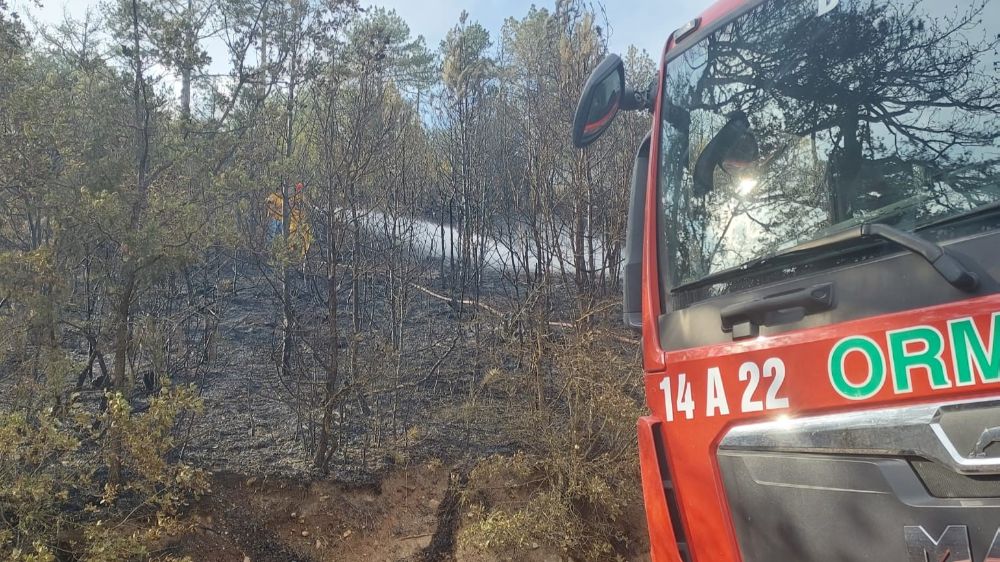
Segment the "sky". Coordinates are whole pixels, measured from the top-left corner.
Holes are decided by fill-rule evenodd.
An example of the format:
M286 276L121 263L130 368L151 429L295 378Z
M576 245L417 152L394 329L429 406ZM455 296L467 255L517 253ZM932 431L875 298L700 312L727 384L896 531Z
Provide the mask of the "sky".
M610 32L609 45L612 52L623 53L631 43L649 51L657 61L666 39L671 32L693 18L710 5L711 0L608 0L605 7ZM551 8L555 1L507 0L384 0L380 2L366 2L393 9L407 21L414 33L424 35L430 46L436 47L447 31L457 23L460 13L464 10L469 11L470 19L478 21L494 35L499 30L504 20L510 16L523 17L532 5Z
M471 21L478 21L495 36L506 18L511 16L523 17L532 5L551 8L555 0L362 0L365 6L378 5L395 10L410 26L412 34L424 36L430 48L436 49L448 30L456 24L462 11L468 11ZM711 0L607 0L605 8L610 35L609 45L612 52L624 53L630 43L648 51L656 61L666 39L671 32L696 16L711 4ZM9 3L20 13L32 15L39 23L52 24L62 20L64 12L75 18L81 18L88 7L96 7L101 0L39 0L40 6L33 5L36 0L15 0Z

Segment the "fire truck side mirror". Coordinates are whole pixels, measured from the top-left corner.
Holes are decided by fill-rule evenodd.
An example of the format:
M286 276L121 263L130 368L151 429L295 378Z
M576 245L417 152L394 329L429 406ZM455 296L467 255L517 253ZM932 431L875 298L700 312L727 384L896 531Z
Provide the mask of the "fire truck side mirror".
M625 79L624 64L619 56L613 54L607 56L591 74L585 85L575 113L573 128L573 143L578 148L584 148L599 138L610 126L623 104L625 93Z

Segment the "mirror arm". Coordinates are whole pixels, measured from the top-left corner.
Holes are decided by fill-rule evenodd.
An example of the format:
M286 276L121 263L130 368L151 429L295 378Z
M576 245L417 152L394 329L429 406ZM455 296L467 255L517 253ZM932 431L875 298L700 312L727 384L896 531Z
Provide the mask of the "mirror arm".
M654 100L656 93L656 82L654 79L644 91L637 91L632 88L626 87L623 93L620 109L624 111L651 110L653 107Z

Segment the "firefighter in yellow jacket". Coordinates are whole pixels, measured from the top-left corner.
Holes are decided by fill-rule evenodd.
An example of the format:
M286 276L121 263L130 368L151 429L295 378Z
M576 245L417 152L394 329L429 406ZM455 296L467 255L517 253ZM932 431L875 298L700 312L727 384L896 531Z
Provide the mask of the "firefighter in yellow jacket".
M301 181L295 185L294 193L289 199L289 245L298 250L303 258L310 248L313 238L308 219L308 215L304 198L304 185ZM268 196L266 202L266 210L270 223L269 228L271 236L275 237L281 233L281 228L284 218L282 193L275 191Z

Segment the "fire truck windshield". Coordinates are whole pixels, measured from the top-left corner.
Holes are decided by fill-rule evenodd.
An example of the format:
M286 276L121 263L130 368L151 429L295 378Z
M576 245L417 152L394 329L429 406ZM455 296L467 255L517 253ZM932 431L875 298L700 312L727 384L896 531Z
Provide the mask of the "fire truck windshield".
M952 0L768 0L694 42L667 62L659 160L661 249L668 287L688 284L864 222L880 222L908 232L1000 201L1000 1L984 0L957 3Z

